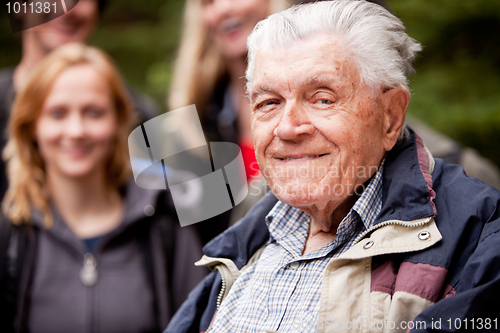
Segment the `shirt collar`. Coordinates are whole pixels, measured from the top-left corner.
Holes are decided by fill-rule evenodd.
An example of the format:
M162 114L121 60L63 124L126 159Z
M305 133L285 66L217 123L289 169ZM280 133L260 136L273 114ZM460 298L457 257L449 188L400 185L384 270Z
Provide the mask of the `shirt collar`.
M368 185L361 195L355 203L352 208L360 217L366 230L369 229L373 224L376 218L379 214L381 210L382 204L382 180L383 170L385 161L385 157L381 163L377 170L377 171L370 181Z
M281 201L278 201L266 217L266 223L270 233L270 236L276 240L284 239L288 235L295 232L305 223L309 224L311 219L309 215L299 209L293 207Z

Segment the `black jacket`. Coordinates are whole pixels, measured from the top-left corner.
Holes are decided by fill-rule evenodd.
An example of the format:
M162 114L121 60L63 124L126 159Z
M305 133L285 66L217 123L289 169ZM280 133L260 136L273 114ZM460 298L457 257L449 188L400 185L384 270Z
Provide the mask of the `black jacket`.
M86 286L80 276L87 250L83 241L78 239L55 211L54 225L50 230L44 229L41 217L34 213L31 227L25 227L20 230L21 235L17 253L25 253L18 260L17 279L13 281L10 275L17 270L9 270L13 265L9 248L16 248L15 237L10 237L7 244L0 242L0 277L1 327L13 329L18 332L28 331L115 332L157 332L164 328L175 311L185 299L188 293L207 273L206 269L194 267L193 262L201 253L201 246L193 227L180 228L170 196L166 191L143 190L130 181L125 193L125 216L120 226L105 236L97 245L92 255L96 262L98 277L96 285ZM12 235L16 235L16 229L3 226L0 239L5 239L5 232L10 230Z

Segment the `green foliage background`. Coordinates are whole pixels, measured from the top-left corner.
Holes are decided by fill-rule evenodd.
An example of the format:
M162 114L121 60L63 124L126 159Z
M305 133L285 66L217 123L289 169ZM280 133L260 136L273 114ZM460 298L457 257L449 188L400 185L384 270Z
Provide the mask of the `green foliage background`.
M415 64L417 72L413 77L410 85L413 95L408 112L465 145L474 147L500 166L500 0L389 0L390 8L406 25L408 34L423 44L424 49Z
M500 165L500 51L500 0L387 0L390 9L406 23L408 34L423 44L424 49L416 61L415 66L417 73L411 78L412 100L408 112L465 145L476 148L484 155ZM155 98L164 111L167 88L171 78L173 61L179 37L184 0L112 0L100 21L100 25L90 43L106 50L116 61L127 81ZM20 35L11 33L6 15L3 11L0 20L0 67L16 65L20 58Z

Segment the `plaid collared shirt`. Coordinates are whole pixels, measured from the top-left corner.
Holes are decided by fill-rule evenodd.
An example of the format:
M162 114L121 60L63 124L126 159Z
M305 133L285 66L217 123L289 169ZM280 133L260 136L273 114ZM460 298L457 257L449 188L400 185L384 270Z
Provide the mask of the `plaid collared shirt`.
M367 187L338 227L334 240L329 244L308 254L302 255L306 240L311 219L309 215L280 201L274 207L266 217L266 221L270 234L270 239L259 260L248 268L235 282L228 295L218 310L211 332L243 332L247 333L282 332L316 332L323 273L330 260L338 256L350 247L358 235L372 226L382 207L382 185L383 161Z

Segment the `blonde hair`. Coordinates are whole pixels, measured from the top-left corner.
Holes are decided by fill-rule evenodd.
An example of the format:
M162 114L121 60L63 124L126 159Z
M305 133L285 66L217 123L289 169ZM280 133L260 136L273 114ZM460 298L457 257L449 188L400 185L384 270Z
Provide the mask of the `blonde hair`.
M46 173L43 160L38 149L34 136L36 122L40 114L43 104L56 80L62 72L71 67L79 65L90 65L106 77L110 85L117 117L118 125L114 148L106 167L108 185L117 190L125 185L131 174L128 151L127 139L135 119L135 114L129 96L121 78L110 57L99 49L76 43L71 43L60 47L51 53L40 62L18 94L13 105L8 127L9 139L3 154L4 158L7 162L7 171L9 179L9 187L2 204L3 213L14 224L30 223L31 209L35 208L43 214L45 226L48 228L54 223L50 208L50 194L47 188Z
M200 115L202 114L207 102L217 83L227 72L222 54L215 44L211 41L207 30L203 25L201 18L201 0L187 0L184 11L183 26L183 32L177 58L175 62L173 76L167 106L172 110L193 104L195 104ZM269 14L288 8L286 0L270 0L270 9Z

